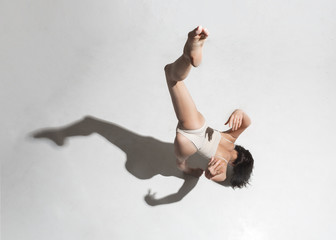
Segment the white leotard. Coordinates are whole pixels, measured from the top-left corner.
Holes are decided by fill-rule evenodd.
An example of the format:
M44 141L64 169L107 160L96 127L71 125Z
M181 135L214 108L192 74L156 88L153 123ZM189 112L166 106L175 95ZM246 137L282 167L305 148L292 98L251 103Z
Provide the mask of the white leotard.
M234 143L222 136L220 132L209 127L206 122L205 122L203 126L201 128L194 130L187 130L181 129L177 127L176 132L180 133L191 141L202 155L208 158L210 158L214 156L224 160L227 164L228 162L229 161L224 158L219 156L215 156L217 149L221 139L222 138L231 143Z

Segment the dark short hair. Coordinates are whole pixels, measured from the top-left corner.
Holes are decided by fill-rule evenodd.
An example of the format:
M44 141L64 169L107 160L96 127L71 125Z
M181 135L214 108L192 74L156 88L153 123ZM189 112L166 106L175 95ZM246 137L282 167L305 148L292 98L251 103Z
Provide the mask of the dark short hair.
M238 187L239 188L245 187L249 182L250 177L253 169L254 161L252 156L250 152L243 147L239 145L235 145L235 149L238 153L238 157L237 158L233 163L233 173L232 177L230 181L232 188Z

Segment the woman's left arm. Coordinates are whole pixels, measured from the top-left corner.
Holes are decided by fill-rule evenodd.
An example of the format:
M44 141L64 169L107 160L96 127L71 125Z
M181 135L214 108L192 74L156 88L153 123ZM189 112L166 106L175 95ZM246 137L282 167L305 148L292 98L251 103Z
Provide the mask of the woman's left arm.
M225 125L229 124L230 125L228 126L232 128L225 132L229 134L233 137L236 138L238 138L241 133L247 128L249 127L251 123L251 119L250 118L244 111L240 109L236 109L231 115Z

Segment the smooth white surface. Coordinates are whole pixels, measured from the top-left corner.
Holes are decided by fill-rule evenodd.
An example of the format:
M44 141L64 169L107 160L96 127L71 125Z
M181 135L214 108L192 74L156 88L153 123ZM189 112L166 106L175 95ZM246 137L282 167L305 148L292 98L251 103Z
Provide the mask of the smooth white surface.
M332 239L335 235L335 216L336 212L334 139L335 129L336 25L336 4L333 0L213 1L95 1L5 0L0 3L0 68L2 125L1 144L1 236L3 240L75 239L240 239ZM253 124L237 143L250 149L255 159L255 171L249 189L235 190L217 185L202 177L196 186L185 198L175 203L152 207L146 204L144 197L150 188L159 198L176 192L184 182L180 178L157 175L149 179L139 179L125 169L126 153L98 134L68 138L65 145L60 147L47 139L32 139L30 134L45 128L66 126L88 115L117 124L132 132L168 143L173 143L176 120L165 83L163 66L180 56L188 32L199 24L206 26L211 34L204 48L204 61L198 69L194 69L186 83L199 109L214 128L223 129L223 125L234 108L242 108L251 116Z

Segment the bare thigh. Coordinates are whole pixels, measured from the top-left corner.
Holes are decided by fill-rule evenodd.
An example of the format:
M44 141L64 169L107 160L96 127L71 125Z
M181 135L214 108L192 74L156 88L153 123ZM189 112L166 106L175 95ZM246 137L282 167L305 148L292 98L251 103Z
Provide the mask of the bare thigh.
M203 116L197 109L183 81L172 83L167 80L167 83L176 115L178 119L178 127L184 129L190 130L197 129L201 128L204 124L205 120ZM175 138L174 145L176 155L180 161L185 160L190 156L197 152L195 145L191 141L181 134L177 133Z
M198 129L202 127L205 121L203 115L198 111L192 98L190 94L183 81L170 82L167 78L167 83L172 101L174 108L176 116L179 122L179 126L183 129L191 130Z
M175 112L179 122L178 125L179 128L190 130L197 129L201 128L204 124L205 120L203 116L197 109L183 81L176 82L172 84L168 80L167 82L169 90L172 100ZM174 143L175 153L179 160L186 160L190 156L197 152L195 145L191 141L181 134L177 133Z
M191 141L181 134L179 133L177 133L175 138L174 145L175 154L180 161L184 161L185 160L190 156L196 153L197 151L196 147L195 146Z

